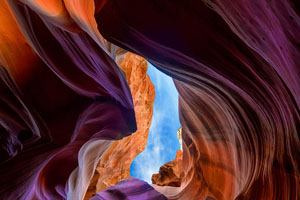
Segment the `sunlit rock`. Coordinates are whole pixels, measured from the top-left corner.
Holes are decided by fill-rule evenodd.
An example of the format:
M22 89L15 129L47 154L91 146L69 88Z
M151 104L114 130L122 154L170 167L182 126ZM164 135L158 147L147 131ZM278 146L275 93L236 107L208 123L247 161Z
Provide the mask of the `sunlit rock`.
M127 80L128 81L133 99L137 124L137 131L131 135L121 140L115 141L106 151L100 160L96 168L95 174L91 182L86 198L108 187L116 184L119 180L129 178L130 176L130 166L134 158L143 151L146 145L153 112L153 106L155 95L154 86L146 72L148 68L146 60L141 57L131 53L126 53L124 58L120 65L120 66L125 72Z
M179 141L180 145L180 149L182 150L182 127L180 127L177 132L177 137Z
M117 64L125 58L118 55L115 45L141 56L160 70L173 78L179 95L179 113L182 130L182 174L174 172L175 162L163 167L164 175L153 176L157 184L150 185L137 179L127 179L96 194L94 198L119 199L147 199L147 195L159 199L206 200L210 199L225 200L247 200L300 199L300 143L299 139L300 115L300 35L299 3L295 0L288 1L248 0L239 1L223 0L146 1L134 0L85 0L53 0L49 1L3 0L0 6L0 125L0 176L0 199L11 200L49 200L63 199L82 200L92 179L94 192L116 183L118 179L129 177L128 170L129 163L145 146L145 137L140 138L143 144L133 152L125 144L135 140L125 138L136 131L137 127L142 127L143 136L149 124L140 124L135 121L144 118L149 122L151 112L143 113L144 101L154 96L143 96L135 82L146 70L125 68L134 64L127 63L122 71ZM116 151L120 147L129 153L128 162L123 160ZM179 174L182 179L176 186L166 185ZM107 169L116 170L109 178ZM131 140L124 143L113 141L123 139Z
M159 172L158 174L153 174L152 179L152 183L157 185L160 186L170 186L179 187L181 184L183 174L182 163L182 151L178 150L177 150L175 159L174 160L167 163L160 167Z

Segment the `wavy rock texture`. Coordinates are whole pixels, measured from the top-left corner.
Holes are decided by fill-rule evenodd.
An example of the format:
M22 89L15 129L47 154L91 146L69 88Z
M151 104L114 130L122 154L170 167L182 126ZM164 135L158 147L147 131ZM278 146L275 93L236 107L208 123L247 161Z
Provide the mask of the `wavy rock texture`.
M176 79L176 86L179 93L180 121L182 125L184 176L180 187L154 187L171 199L298 199L300 191L299 186L299 103L299 68L299 49L297 43L299 43L299 7L292 1L255 1L251 0L231 2L231 1L157 1L108 1L96 17L102 35L113 43L142 55L159 69Z
M97 194L97 199L154 199L162 196L158 191L171 199L263 199L300 199L299 179L300 147L299 137L300 119L300 72L299 55L300 8L297 0L286 1L250 0L237 1L225 0L180 1L156 0L151 1L129 0L88 0L84 1L70 0L32 1L12 0L1 4L0 22L11 26L7 29L1 28L1 67L0 98L1 122L0 199L83 199L98 162L114 140L123 138L136 131L135 113L130 90L125 75L116 63L118 53L115 45L142 56L163 72L174 78L179 95L179 114L182 127L183 165L183 174L180 187L148 185L135 179L130 179ZM17 61L20 55L24 62Z
M170 186L179 187L181 184L183 174L182 161L182 151L178 150L177 150L175 159L174 160L167 163L160 167L159 173L157 174L153 174L152 177L152 183L157 185L160 186Z
M1 33L1 43L6 44L1 49L1 62L4 66L1 70L1 102L0 106L1 114L1 134L0 199L82 199L85 193L97 163L102 154L111 144L110 140L120 139L130 134L136 130L136 126L132 99L124 73L114 62L114 50L109 51L103 43L104 50L86 33L78 28L77 32L73 33L59 27L54 22L60 23L61 18L54 16L50 19L34 2L24 4L14 1L7 1L16 18L11 17L7 4L1 4L1 9L7 11L8 14L1 13L1 20L9 22L12 28ZM16 58L24 58L25 65L21 63ZM24 81L14 81L24 77Z
M123 69L126 75L127 81L130 87L134 105L137 127L137 131L130 136L114 142L112 144L105 152L97 165L95 173L90 185L86 198L90 197L94 194L110 186L116 185L119 180L129 178L130 176L130 166L135 157L144 150L146 145L153 112L153 107L155 95L155 91L154 86L146 72L148 68L146 60L139 56L130 53L126 53L123 60L120 65L121 69Z

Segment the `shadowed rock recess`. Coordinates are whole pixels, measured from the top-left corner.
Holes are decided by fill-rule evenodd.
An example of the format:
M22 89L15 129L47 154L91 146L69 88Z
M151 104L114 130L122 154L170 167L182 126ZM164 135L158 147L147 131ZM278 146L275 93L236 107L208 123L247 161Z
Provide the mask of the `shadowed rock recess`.
M177 150L175 159L174 160L167 163L160 167L159 173L157 174L153 174L152 177L152 183L161 186L171 186L178 187L181 185L182 173L182 151L178 150Z
M55 200L110 199L151 200L163 199L206 200L212 199L221 200L295 200L300 199L300 61L300 3L296 0L197 0L151 0L63 0L2 0L0 7L0 200ZM158 69L173 78L179 97L179 113L181 126L182 150L178 152L175 160L162 166L159 173L153 176L153 185L129 176L129 167L134 157L144 149L151 120L154 95L154 89L146 73L147 68L145 58Z

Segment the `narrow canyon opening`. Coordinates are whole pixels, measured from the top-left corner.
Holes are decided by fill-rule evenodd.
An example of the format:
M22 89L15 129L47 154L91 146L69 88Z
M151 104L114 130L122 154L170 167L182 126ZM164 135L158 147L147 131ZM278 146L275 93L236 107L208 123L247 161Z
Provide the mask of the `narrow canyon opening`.
M82 200L227 200L236 199L273 200L300 200L300 61L300 0L248 0L238 1L222 0L146 1L102 0L95 1L57 0L2 0L0 6L0 200L57 200L61 199ZM175 79L176 90L171 78L156 70L147 60ZM180 144L177 138L182 133L182 153Z
M180 149L180 143L178 139L177 133L180 127L178 112L178 94L174 84L172 78L157 70L151 63L147 62L148 66L148 70L147 73L155 87L155 96L153 114L146 147L144 151L137 156L132 163L130 169L130 175L138 178L152 184L152 175L158 173L161 166L173 160Z

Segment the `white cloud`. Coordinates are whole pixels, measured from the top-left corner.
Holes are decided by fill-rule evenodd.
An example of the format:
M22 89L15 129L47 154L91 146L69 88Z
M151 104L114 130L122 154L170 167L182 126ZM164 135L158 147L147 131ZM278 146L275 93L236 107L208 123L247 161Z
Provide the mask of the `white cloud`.
M159 168L162 164L163 162L163 158L161 154L161 151L163 147L161 136L162 131L161 128L162 117L161 116L163 115L159 110L155 109L154 114L151 125L148 140L146 150L140 154L136 160L135 165L136 171L136 175L140 178L148 182L149 183L151 183L151 178L153 173L158 173Z
M165 130L167 124L176 126L175 129L179 128L178 119L178 95L175 87L173 82L171 78L164 75L153 67L152 65L148 63L149 64L148 73L151 79L155 86L156 93L156 97L154 107L152 122L150 128L147 145L145 151L138 155L134 162L135 170L133 173L133 175L141 179L146 181L151 184L151 178L153 173L158 173L160 166L166 163L167 160L170 160L170 154L177 150L170 146L170 141L165 139L171 134L177 139L176 131L170 133L168 130Z

